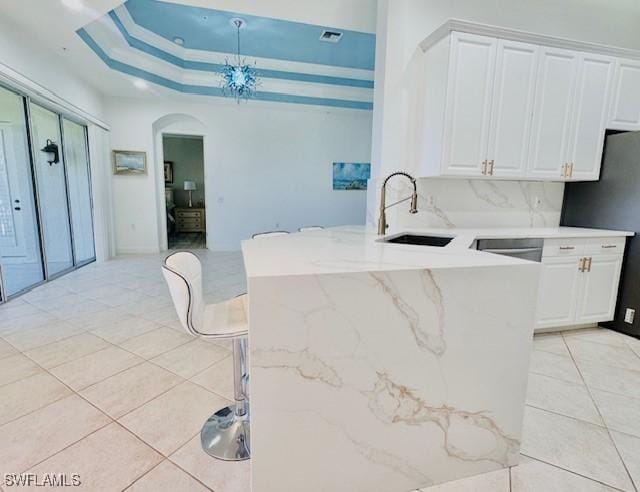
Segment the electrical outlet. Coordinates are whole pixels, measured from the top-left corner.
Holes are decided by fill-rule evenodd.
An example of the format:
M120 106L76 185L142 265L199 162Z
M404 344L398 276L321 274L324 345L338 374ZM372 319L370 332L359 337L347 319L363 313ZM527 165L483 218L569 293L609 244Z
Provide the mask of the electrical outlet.
M534 209L536 210L540 208L542 200L541 200L539 196L538 198L537 195L534 199Z
M277 222L275 224L275 228L277 231L280 227L280 224L281 223Z
M433 195L429 195L427 198L427 203L429 207L435 207L435 198Z
M625 312L625 316L624 319L625 323L632 324L633 324L635 316L635 309L627 308Z

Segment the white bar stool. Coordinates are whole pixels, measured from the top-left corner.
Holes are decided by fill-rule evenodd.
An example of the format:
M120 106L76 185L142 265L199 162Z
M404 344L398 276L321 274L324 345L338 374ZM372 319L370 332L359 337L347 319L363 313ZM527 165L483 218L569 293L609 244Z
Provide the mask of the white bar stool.
M247 342L248 326L245 312L248 296L244 294L233 299L214 304L205 304L203 299L202 278L202 266L197 256L190 252L176 252L166 257L161 267L182 326L192 335L209 339L233 339L234 380L234 404L223 408L214 413L204 424L201 431L201 443L203 448L210 456L224 460L233 461L250 459L250 422L248 392L247 355Z

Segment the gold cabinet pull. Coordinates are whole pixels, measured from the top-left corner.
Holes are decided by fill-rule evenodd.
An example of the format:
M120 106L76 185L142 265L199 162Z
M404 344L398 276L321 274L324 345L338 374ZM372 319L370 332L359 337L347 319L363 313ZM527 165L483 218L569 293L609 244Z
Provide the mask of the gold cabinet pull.
M585 269L586 257L582 257L579 261L579 266L578 270L581 272L585 272Z
M489 169L488 174L492 176L493 176L494 166L494 160L490 160L488 164L489 165Z
M568 177L570 177L571 178L573 174L573 170L574 164L572 161L568 166Z
M559 249L563 251L568 250L573 250L576 248L573 246L560 246Z
M561 175L562 177L566 177L567 175L567 163L565 163L562 167Z
M607 245L602 245L601 247L604 249L610 249L615 248L618 246L616 245L611 244Z
M587 272L591 272L592 258L593 257L588 257L586 260L586 270Z
M487 174L487 164L488 164L487 160L484 160L482 163L482 174L485 175Z

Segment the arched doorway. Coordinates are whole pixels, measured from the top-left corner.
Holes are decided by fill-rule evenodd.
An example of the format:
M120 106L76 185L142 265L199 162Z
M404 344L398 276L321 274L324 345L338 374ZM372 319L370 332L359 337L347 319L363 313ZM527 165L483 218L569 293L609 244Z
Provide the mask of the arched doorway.
M158 241L160 251L168 250L167 203L165 188L165 161L163 141L165 136L188 136L202 139L203 162L206 162L206 147L205 142L207 134L206 126L199 120L191 115L175 113L163 116L153 123L152 128L154 138L156 178L156 202L158 226ZM204 189L204 208L209 201L206 196L208 190ZM207 169L204 165L204 181L206 182Z

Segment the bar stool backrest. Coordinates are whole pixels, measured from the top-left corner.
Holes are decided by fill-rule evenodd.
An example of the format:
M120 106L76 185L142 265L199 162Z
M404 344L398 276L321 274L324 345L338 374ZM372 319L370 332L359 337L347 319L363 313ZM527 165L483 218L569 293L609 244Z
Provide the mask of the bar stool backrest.
M162 267L163 274L168 285L177 314L184 329L191 334L195 336L203 335L202 331L205 306L203 298L202 277L202 269L200 261L194 253L180 251L167 256Z

